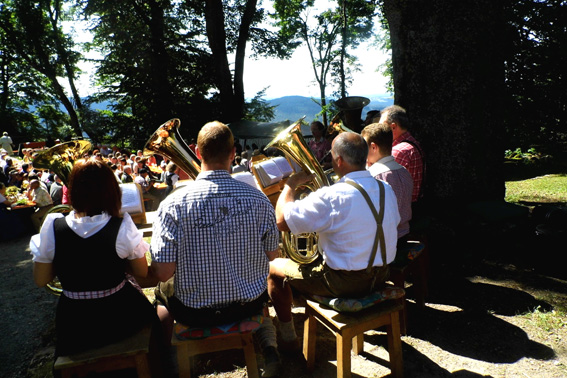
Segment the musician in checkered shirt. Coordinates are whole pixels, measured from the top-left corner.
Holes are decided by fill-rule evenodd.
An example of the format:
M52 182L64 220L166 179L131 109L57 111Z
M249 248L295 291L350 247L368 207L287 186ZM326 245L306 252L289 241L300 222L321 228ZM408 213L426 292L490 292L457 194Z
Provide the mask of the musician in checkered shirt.
M408 130L408 120L406 110L400 106L396 105L392 105L382 110L379 123L385 123L389 125L393 133L392 155L397 163L405 167L409 172L413 179L412 203L415 203L422 195L422 185L425 175L424 155L420 145Z
M279 255L279 232L276 225L274 208L264 193L248 184L235 180L229 173L235 154L234 139L229 127L216 121L205 125L198 134L196 153L201 160L201 172L194 181L170 194L160 205L154 225L151 247L152 260L151 271L161 281L156 291L156 296L159 302L158 313L164 324L171 328L174 319L188 325L203 326L222 325L264 312L266 316L267 292L267 278L269 270L269 261ZM281 365L277 353L275 329L268 315L256 335L264 353L265 361L264 377L274 376Z

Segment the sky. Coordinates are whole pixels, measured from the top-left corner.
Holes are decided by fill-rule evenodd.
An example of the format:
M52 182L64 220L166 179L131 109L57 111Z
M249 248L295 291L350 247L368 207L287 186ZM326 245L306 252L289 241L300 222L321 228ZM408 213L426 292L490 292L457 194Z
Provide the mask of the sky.
M317 98L320 96L318 86L316 82L308 50L305 44L301 44L288 60L280 60L272 58L263 58L257 59L247 58L244 67L244 76L245 96L249 99L255 96L258 92L267 87L265 94L265 99L269 99L294 95ZM360 45L357 50L348 52L358 57L361 71L353 74L353 85L347 89L350 96L369 96L387 93L386 84L387 80L378 69L389 57L387 53L379 49L369 41ZM88 62L81 65L83 72L78 84L81 96L91 95L94 91L91 83L95 68L93 64ZM77 42L83 42L90 40L90 36L77 28ZM325 0L317 0L316 5L325 6L330 2ZM86 57L97 58L96 54L92 53ZM328 89L327 95L331 94L332 90Z
M303 45L295 51L290 59L284 60L262 58L258 60L247 59L244 68L244 75L245 97L250 98L267 86L266 99L295 95L318 98L320 96L307 47ZM366 43L352 53L357 56L361 65L361 71L354 74L353 85L347 89L350 96L367 96L387 93L386 86L387 80L378 69L386 60L388 56L377 48ZM327 90L327 96L331 91Z

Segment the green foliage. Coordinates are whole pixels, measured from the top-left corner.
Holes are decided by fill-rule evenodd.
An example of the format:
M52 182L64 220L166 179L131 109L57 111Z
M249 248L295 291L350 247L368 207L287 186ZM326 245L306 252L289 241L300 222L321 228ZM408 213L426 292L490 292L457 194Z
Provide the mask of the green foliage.
M564 71L567 66L567 2L559 0L541 1L537 0L505 1L505 15L507 22L505 34L507 48L504 52L506 89L509 102L505 105L507 120L505 127L510 145L526 146L536 143L552 144L567 140L567 110L565 106L567 102L567 76Z
M268 122L272 121L275 115L274 109L278 106L270 106L268 102L262 98L265 96L266 87L262 91L258 92L254 98L249 102L245 104L245 115L244 119L247 120L259 122Z
M533 146L524 152L519 147L514 150L506 150L504 154L505 159L515 160L527 162L533 162L539 159L548 158L549 156L537 151Z

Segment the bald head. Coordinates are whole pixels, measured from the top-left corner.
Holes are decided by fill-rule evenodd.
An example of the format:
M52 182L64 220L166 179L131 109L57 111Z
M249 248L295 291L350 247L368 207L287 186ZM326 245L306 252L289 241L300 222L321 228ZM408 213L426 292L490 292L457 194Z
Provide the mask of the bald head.
M349 166L349 171L363 170L365 169L368 147L366 142L361 135L353 132L345 132L338 135L334 140L332 144L332 151L335 158L340 156L345 163Z

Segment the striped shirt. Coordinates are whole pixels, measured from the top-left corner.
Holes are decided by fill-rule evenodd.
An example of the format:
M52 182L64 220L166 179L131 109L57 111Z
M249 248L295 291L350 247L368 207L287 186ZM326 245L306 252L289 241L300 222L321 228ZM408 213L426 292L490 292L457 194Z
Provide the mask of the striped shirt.
M153 260L160 263L176 262L174 289L176 297L187 306L193 308L220 308L235 302L248 302L256 298L266 290L269 266L266 252L278 249L279 233L276 225L274 208L263 193L247 184L233 179L226 170L200 172L195 181L174 192L161 203L153 227L151 250Z

